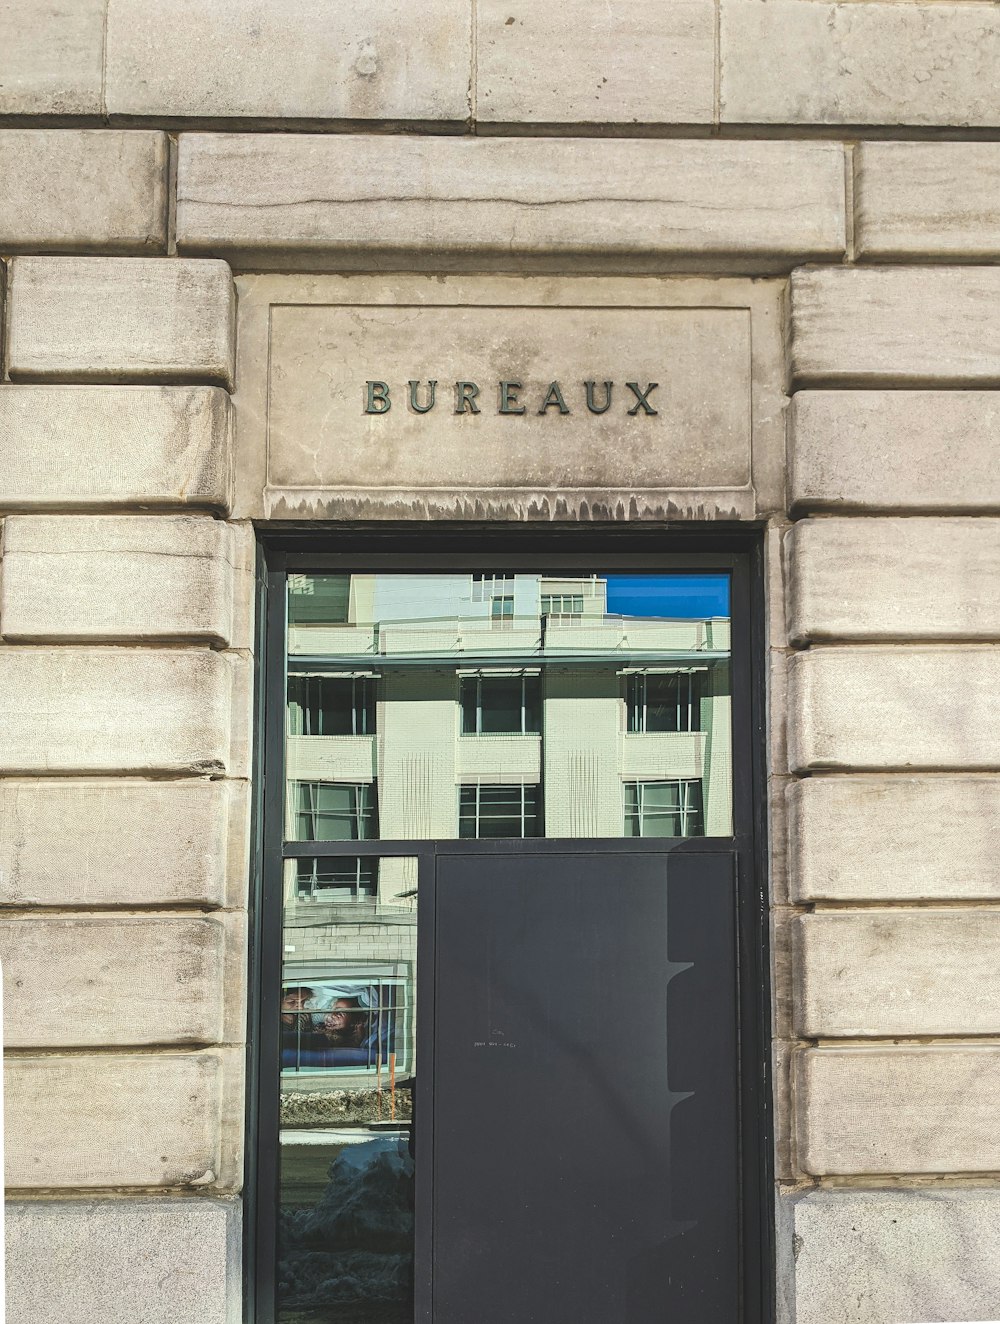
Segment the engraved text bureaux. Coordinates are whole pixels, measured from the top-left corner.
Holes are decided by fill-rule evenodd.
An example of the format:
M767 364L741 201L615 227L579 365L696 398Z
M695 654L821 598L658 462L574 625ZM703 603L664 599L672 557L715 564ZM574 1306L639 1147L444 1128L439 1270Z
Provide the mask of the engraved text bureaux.
M530 404L523 399L524 384L517 380L501 380L496 383L496 413L503 415L521 415L531 411L543 416L553 409L561 416L572 413L574 404L592 414L603 414L611 408L616 384L608 380L600 382L589 380L563 389L559 381L552 381L542 395ZM658 412L649 399L660 383L629 381L624 383L625 393L620 396L628 416L655 416ZM432 379L427 381L409 380L404 395L407 407L417 414L427 414L438 404L438 382ZM453 383L453 413L479 415L486 401L477 382L460 380ZM392 391L399 389L385 381L369 380L365 383L364 413L377 416L389 413L393 402Z

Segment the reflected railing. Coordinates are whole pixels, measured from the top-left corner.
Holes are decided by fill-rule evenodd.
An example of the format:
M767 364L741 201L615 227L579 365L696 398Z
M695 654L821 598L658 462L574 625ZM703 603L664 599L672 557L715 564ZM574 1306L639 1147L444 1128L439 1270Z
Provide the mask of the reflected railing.
M524 656L536 661L555 654L560 660L603 659L625 656L673 660L687 655L728 657L731 643L730 621L726 618L681 619L602 616L572 617L536 616L509 616L501 619L454 617L324 625L293 625L289 631L289 660L314 662L335 657L341 661L391 659L394 664L423 659L466 659L469 655Z

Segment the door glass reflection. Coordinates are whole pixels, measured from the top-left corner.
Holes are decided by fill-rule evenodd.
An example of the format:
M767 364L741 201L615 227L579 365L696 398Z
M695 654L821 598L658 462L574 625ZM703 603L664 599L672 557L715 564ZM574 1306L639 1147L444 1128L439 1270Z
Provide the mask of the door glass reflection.
M296 573L288 579L287 836L298 841L515 837L729 836L732 831L732 768L729 575L724 573L589 574L563 575L506 571L444 573Z
M280 1028L280 1204L277 1295L279 1324L410 1324L413 1307L413 1159L411 1149L412 1085L415 1077L416 959L416 860L334 855L286 860Z

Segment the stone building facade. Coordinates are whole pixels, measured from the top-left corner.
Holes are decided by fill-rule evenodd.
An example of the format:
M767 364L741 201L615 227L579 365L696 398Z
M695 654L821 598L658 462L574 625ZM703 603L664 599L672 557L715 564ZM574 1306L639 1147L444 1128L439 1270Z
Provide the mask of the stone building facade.
M247 941L254 736L255 534L291 521L548 522L757 529L765 544L777 1318L792 1324L912 1324L1000 1316L1000 986L997 973L1000 492L1000 10L987 0L646 0L619 10L582 1L427 0L424 5L116 0L0 1L0 241L3 323L0 399L0 902L5 995L9 1317L12 1324L224 1324L241 1319ZM623 410L568 420L550 409L513 434L493 403L513 361L542 364L525 381L581 378L596 346L620 384L658 349L667 429L639 432ZM325 363L389 386L396 412L338 430ZM432 378L434 350L443 382L478 381L490 409L457 415L450 395L429 418L402 407L408 380ZM374 456L365 441L382 422L395 442Z

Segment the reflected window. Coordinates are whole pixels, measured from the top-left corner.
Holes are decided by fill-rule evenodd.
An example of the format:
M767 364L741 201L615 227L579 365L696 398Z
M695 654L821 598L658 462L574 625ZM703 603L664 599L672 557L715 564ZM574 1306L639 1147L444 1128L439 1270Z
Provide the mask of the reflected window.
M294 784L293 791L295 799L295 839L302 841L364 840L376 837L378 833L375 787L369 784L355 785L319 782L299 782Z
M282 985L282 1067L284 1071L343 1070L392 1073L390 1082L395 1086L396 1070L407 1067L409 995L406 979L369 974L360 966L351 967L349 974L340 974L333 965L315 976L297 978Z
M514 733L528 734L541 732L541 684L539 676L522 674L515 676L485 675L461 677L460 694L462 714L462 733L468 735Z
M471 577L471 597L473 602L487 602L496 596L503 596L513 592L515 577L514 572L501 572L487 573L473 573Z
M288 679L289 735L317 736L369 735L375 733L375 699L374 680L369 677L345 677L293 674Z
M491 621L494 628L512 628L514 613L514 596L507 596L495 597L491 598Z
M372 858L350 857L323 859L310 858L296 860L296 887L298 899L328 902L354 902L374 899L377 895L377 877L378 861Z
M624 785L625 817L625 837L688 837L704 834L702 803L702 787L700 779L679 779L659 782L629 782Z
M288 576L288 620L290 625L333 625L348 622L349 614L351 577L347 575L314 575L293 573Z
M543 617L555 617L560 619L573 620L582 619L584 610L584 599L582 594L542 594L540 610Z
M484 838L533 837L542 835L540 787L536 785L500 786L477 785L460 787L459 822L459 838Z
M704 672L688 671L668 673L650 672L627 676L628 731L632 733L661 732L693 732L702 730L701 707Z

